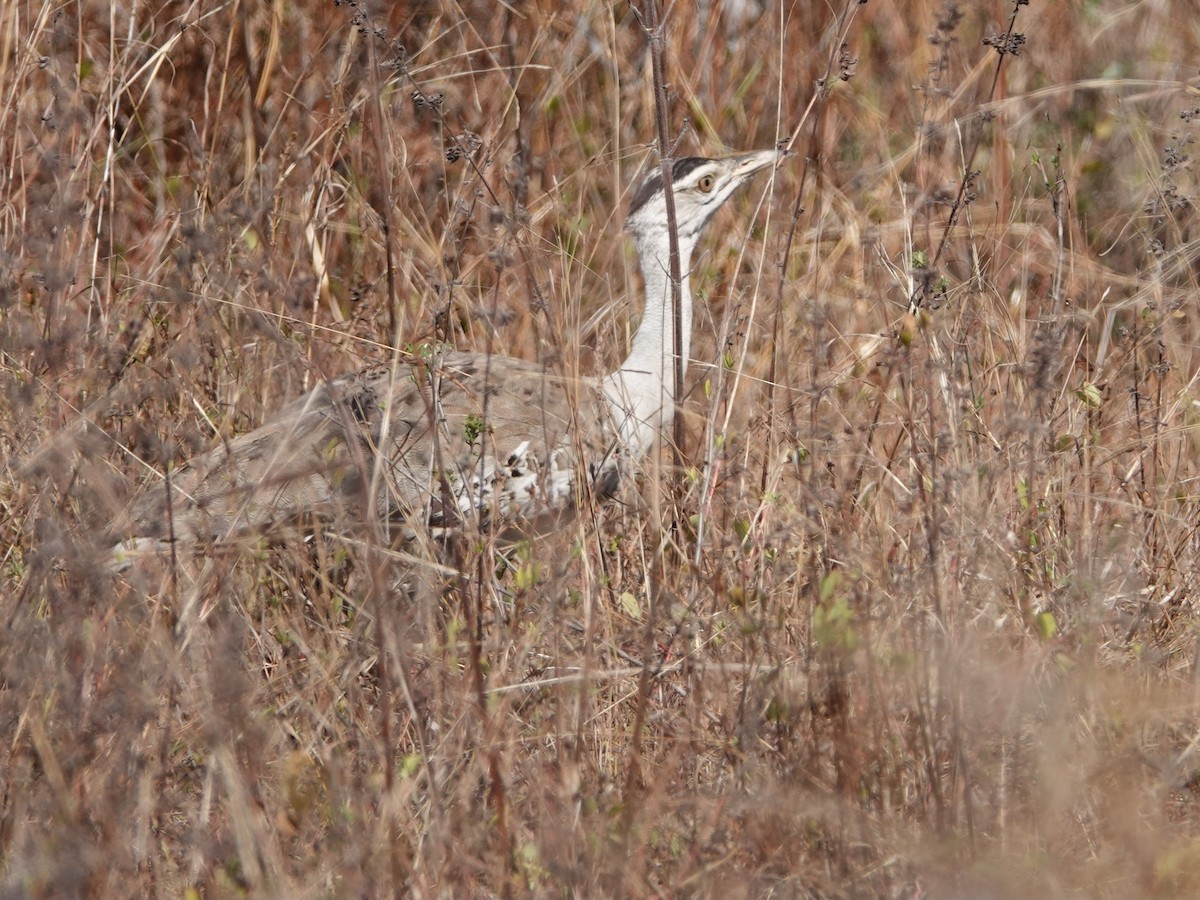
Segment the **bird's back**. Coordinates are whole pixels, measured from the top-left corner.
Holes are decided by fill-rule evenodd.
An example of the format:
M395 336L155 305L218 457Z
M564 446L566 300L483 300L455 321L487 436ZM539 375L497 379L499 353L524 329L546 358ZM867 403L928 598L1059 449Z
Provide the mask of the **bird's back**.
M532 519L571 508L582 489L609 495L616 486L618 470L607 406L592 379L561 376L536 364L505 357L453 352L401 357L396 365L381 364L327 382L285 406L261 427L222 444L171 473L169 481L155 487L135 506L133 531L142 541L223 539L308 512L331 513L342 507L360 510L371 500L377 515L414 527L451 525L475 518Z

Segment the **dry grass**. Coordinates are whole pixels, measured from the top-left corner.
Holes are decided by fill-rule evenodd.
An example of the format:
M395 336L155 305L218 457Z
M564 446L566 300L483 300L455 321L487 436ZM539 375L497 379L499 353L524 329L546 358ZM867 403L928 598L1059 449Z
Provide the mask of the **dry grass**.
M938 32L939 2L873 2L836 21L822 4L682 3L667 14L671 128L686 153L769 147L798 128L796 157L723 210L694 271L704 304L693 367L679 479L665 451L615 505L583 514L566 530L511 547L477 533L445 546L388 547L370 522L309 522L285 539L217 549L117 578L104 571L105 529L163 466L259 423L287 397L398 346L436 340L598 371L625 349L637 285L620 226L629 186L653 157L654 97L644 37L625 2L248 3L14 2L0 5L0 419L5 587L0 598L0 894L25 895L581 896L1186 897L1200 893L1196 627L1200 325L1194 140L1200 128L1200 12L1193 1L1033 3L1019 10L1020 54L1002 56L981 41L1006 29L1011 4L963 4L964 18Z

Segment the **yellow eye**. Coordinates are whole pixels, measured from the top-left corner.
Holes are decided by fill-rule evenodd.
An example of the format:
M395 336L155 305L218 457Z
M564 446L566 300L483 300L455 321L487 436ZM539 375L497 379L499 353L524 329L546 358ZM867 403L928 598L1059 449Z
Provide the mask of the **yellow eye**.
M711 192L715 185L715 176L712 174L706 174L696 183L699 190L706 194Z

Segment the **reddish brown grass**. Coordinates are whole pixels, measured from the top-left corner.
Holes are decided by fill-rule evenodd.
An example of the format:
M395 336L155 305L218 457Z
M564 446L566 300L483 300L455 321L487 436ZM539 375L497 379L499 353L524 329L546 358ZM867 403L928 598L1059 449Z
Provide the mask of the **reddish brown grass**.
M570 896L1192 897L1200 891L1196 626L1200 325L1194 140L1200 127L1200 9L1179 1L1032 3L1015 16L1026 43L1003 57L983 41L1007 30L1012 4L963 4L959 22L938 2L847 4L676 3L665 11L671 130L683 153L765 148L796 133L794 158L722 211L692 274L704 304L691 375L679 478L664 451L616 504L582 514L566 530L512 546L475 532L447 545L388 546L372 523L331 520L113 576L104 567L108 528L156 472L261 421L286 399L398 346L436 340L598 371L619 359L637 314L635 268L620 228L629 187L654 157L655 107L645 37L626 3L530 2L16 3L0 4L0 421L5 587L0 598L0 892L7 895Z

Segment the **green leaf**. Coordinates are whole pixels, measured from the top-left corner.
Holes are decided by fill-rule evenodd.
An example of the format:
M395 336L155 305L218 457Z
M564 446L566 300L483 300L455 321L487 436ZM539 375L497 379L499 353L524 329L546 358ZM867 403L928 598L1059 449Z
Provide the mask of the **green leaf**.
M407 754L400 760L399 773L401 778L406 779L414 777L420 771L422 760L420 754Z
M1058 630L1056 620L1053 614L1049 611L1045 611L1037 614L1034 618L1034 623L1040 637L1045 640L1049 640L1055 636Z
M857 646L858 636L853 626L855 615L845 597L840 597L831 603L818 605L813 612L812 621L813 639L818 647L825 650L853 651Z
M485 430L485 422L482 416L474 414L470 414L465 417L463 428L464 438L468 446L474 446Z
M1054 452L1059 453L1073 449L1075 446L1075 438L1073 434L1067 433L1062 433L1057 438L1054 445Z
M836 590L840 585L842 578L840 571L831 571L822 577L819 587L819 597L822 603L828 602Z
M1081 388L1075 392L1077 398L1083 402L1086 407L1093 409L1098 409L1102 406L1103 398L1100 388L1092 382L1084 382Z
M516 570L515 577L515 586L520 591L524 591L528 590L538 583L540 575L540 571L539 567L536 563L528 562L520 565Z

